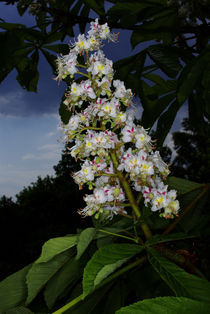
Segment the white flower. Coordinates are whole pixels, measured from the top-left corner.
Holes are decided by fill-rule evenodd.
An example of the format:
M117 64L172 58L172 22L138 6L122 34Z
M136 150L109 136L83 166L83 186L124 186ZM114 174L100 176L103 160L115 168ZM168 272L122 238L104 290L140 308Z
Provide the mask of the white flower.
M139 148L143 148L147 142L148 144L149 142L151 139L151 138L142 127L140 131L141 132L139 132L135 135L136 143L136 147Z
M87 70L87 71L92 73L93 76L99 75L100 76L105 75L112 74L113 70L112 66L113 64L111 60L106 59L102 61L97 61L93 62Z
M68 128L71 130L76 130L78 127L80 121L80 117L77 115L75 115L71 117L68 124Z
M91 81L89 80L85 80L87 81L83 81L80 83L81 91L82 95L83 95L92 99L95 99L96 97L95 92L94 92L92 87L91 86Z
M119 80L113 80L113 86L115 87L115 91L114 96L117 98L132 97L132 93L130 89L126 90L124 83L125 82L123 82Z
M76 42L75 41L75 45L74 50L78 53L83 52L84 50L89 48L89 42L86 40L85 35L83 35L79 34L79 35Z
M110 31L110 30L106 22L105 24L101 25L100 33L100 37L103 39L105 39L109 37Z
M82 89L80 85L74 82L71 86L71 95L74 96L80 96L82 93Z
M152 162L145 161L141 163L141 167L140 170L141 168L141 173L143 173L147 175L152 175L154 174L154 170Z
M122 129L121 133L123 136L122 138L123 142L130 142L134 139L136 132L136 127L134 123L132 122L128 122L124 128Z

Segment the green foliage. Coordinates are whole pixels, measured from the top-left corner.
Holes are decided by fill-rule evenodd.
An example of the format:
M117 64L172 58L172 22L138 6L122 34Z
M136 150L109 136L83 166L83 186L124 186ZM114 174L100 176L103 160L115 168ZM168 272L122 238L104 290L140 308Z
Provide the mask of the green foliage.
M91 242L94 238L96 233L96 229L94 228L88 228L84 230L83 230L80 235L78 240L77 249L77 254L76 258L79 259L85 251Z
M62 267L49 281L46 286L44 293L44 298L45 296L46 303L49 309L51 308L59 297L63 293L68 289L73 287L75 283L79 280L82 275L81 268L78 262L73 258L67 261Z
M189 192L193 190L197 190L201 188L202 186L201 184L188 180L171 176L171 177L168 178L168 183L170 188L173 189L178 190L176 191L180 194L184 194Z
M199 278L184 271L184 270L160 255L154 250L150 248L147 248L149 255L148 257L151 264L161 277L168 285L174 292L176 296L182 296L206 302L209 302L210 284L207 280Z
M126 244L112 244L101 248L94 254L92 258L88 263L84 270L83 283L83 294L87 294L91 291L103 280L123 264L130 259L136 254L141 252L143 248L141 246Z
M47 262L39 262L37 261L33 264L26 277L26 279L28 290L28 295L26 300L26 304L28 304L36 297L39 292L49 281L65 264L68 261L71 254L65 252L63 253L58 255L53 258L53 260L51 256L51 260Z
M71 236L73 235L68 236L68 235L65 237L60 237L52 239L51 239L44 244L41 255L35 263L39 264L40 263L46 262L50 260L55 256L73 247L77 244L78 238L76 235Z
M21 304L27 296L27 287L25 281L26 275L29 270L30 270L31 266L30 264L22 269L6 278L0 284L0 311L3 312L9 309Z
M192 238L196 237L192 235L188 235L184 233L179 232L181 233L176 233L165 235L156 235L152 236L149 240L146 241L146 245L150 245L148 246L159 244L157 243L162 243L166 242L175 241L181 240L189 238Z
M30 314L34 313L32 312L28 309L24 307L20 306L21 307L17 307L13 309L8 310L7 312L6 310L6 314Z
M164 297L160 298L157 298L145 300L138 302L124 308L122 308L115 313L118 314L145 314L143 313L154 314L152 313L159 314L165 313L176 314L178 313L183 314L188 314L192 313L197 314L204 314L208 312L209 310L209 305L201 302L182 297L177 298L173 297Z

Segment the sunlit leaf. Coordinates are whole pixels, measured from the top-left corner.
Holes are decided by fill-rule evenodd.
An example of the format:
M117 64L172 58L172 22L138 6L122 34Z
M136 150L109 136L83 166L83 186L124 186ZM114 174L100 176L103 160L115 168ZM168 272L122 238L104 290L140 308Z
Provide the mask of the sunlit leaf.
M122 308L115 313L118 314L170 314L192 314L190 313L197 314L206 314L209 310L209 304L182 297L158 297L160 298L147 299L130 305Z
M46 262L50 260L55 256L77 245L78 237L77 235L73 235L71 236L59 237L48 240L44 245L43 244L41 256L35 261L36 264Z
M96 233L96 229L94 228L85 228L87 229L83 230L79 236L77 247L77 254L76 258L79 259L87 248L88 246L94 238Z
M19 271L11 275L2 281L0 283L0 311L1 313L7 310L19 305L24 302L27 296L26 276L32 265L28 265Z
M139 253L144 249L140 245L122 244L112 244L100 248L93 256L88 263L84 270L83 281L83 290L84 294L88 294L91 291L103 280L107 277L118 268L138 253Z
M29 304L37 295L41 290L58 271L68 262L71 257L71 252L63 252L63 253L56 256L52 259L47 262L38 264L34 263L30 269L27 275L26 279L28 290L28 294L26 302L26 304Z

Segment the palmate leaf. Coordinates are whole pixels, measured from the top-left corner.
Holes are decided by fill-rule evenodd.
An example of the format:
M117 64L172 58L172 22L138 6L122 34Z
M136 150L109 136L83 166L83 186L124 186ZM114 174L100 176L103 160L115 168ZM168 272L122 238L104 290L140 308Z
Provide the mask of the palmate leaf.
M38 65L39 55L38 50L35 50L31 56L30 58L26 57L19 62L16 66L16 68L18 72L18 74L16 78L19 83L23 88L28 90L29 91L37 92L37 86L39 78Z
M60 44L48 45L43 45L42 47L45 49L47 49L54 52L61 54L67 54L69 51L69 46L66 44L62 44L58 43Z
M144 300L122 308L115 313L118 314L172 314L178 314L176 313L183 314L207 314L209 311L209 304L182 297L159 297L157 298Z
M73 258L68 260L63 267L50 279L46 286L44 293L45 300L47 304L48 308L52 308L52 307L61 294L67 289L73 285L74 285L77 280L81 277L82 273L78 262Z
M148 257L149 261L153 267L164 281L165 281L175 294L177 296L189 297L190 298L205 302L210 302L210 283L206 280L198 277L194 275L188 273L181 268L176 265L160 255L152 248L148 247L147 249L148 253Z
M82 231L79 237L77 247L77 254L76 259L79 259L85 251L86 250L88 246L94 238L96 234L96 229L94 228L86 228L86 229Z
M105 301L103 302L106 302L107 295L112 284L113 283L110 283L106 285L99 289L98 289L91 294L86 297L84 301L78 303L77 305L70 309L66 311L65 310L65 314L94 314L103 312L101 310L102 306L101 303L104 299L105 297Z
M174 100L169 106L166 110L166 111L162 113L162 114L158 120L156 132L156 135L158 139L158 145L161 146L162 146L165 139L171 128L177 114L178 110L179 110L181 105L176 102L176 100Z
M40 49L47 61L51 67L54 75L55 73L56 75L56 56L52 54L50 54L46 49L42 49L42 48Z
M33 312L27 308L22 306L14 308L13 309L9 309L9 310L4 313L6 314L33 314Z
M159 66L162 71L168 75L168 76L173 78L177 76L182 67L179 60L179 56L177 55L176 50L170 47L165 47L164 45L158 44L160 45L151 45L147 50L148 54L153 61Z
M85 3L94 11L99 15L103 15L105 14L104 5L104 0L84 0Z
M135 72L139 75L141 75L142 71L143 71L146 58L146 51L144 50L139 53L133 56L119 60L115 62L113 67L116 72L115 74L115 78L119 78L122 80L126 81L127 76L133 71L137 71Z
M7 310L19 305L24 302L27 296L26 276L28 272L32 265L28 265L19 271L11 275L2 281L0 283L0 313L2 313Z
M196 189L202 188L202 184L197 183L192 181L181 178L176 177L172 176L167 179L167 184L169 185L170 189L175 189L178 193L179 194L184 194Z
M48 240L44 245L43 244L41 256L35 261L35 264L37 264L49 261L50 260L55 256L77 245L78 237L77 235L69 235L64 237L59 237Z
M155 122L162 113L170 104L175 98L176 97L176 93L171 93L154 100L150 100L147 96L146 100L142 102L144 109L142 116L141 122L144 127L145 128L149 128L153 126Z
M93 256L87 264L84 270L83 281L83 294L87 294L93 290L101 281L107 277L118 268L138 253L140 253L143 249L143 247L139 245L123 244L112 244L100 248Z
M10 23L0 23L0 27L7 28L8 28L8 30L4 32L0 32L0 43L2 47L4 47L5 48L0 50L0 82L12 71L17 63L21 62L22 58L25 57L26 53L25 52L25 48L24 39L21 32L24 27L22 27L22 25Z
M192 61L188 63L180 74L178 82L177 99L180 104L183 104L188 97L192 94L194 89L196 89L198 84L201 82L203 74L205 72L208 61L209 63L210 55L210 50L207 48L202 54L197 57L194 57Z
M65 92L61 100L60 106L59 109L59 113L61 120L64 124L68 124L69 121L72 114L72 112L68 110L67 111L67 107L64 103L64 101L66 98L65 93L67 92Z
M28 290L28 295L26 300L26 304L29 304L49 281L69 260L72 256L72 252L64 252L60 254L59 254L49 261L48 262L36 264L34 263L30 269L26 277L26 279Z
M194 235L189 235L185 233L179 232L180 233L176 233L164 235L156 235L152 236L149 240L146 241L146 245L154 245L160 243L168 242L172 241L176 241L190 238L194 238L196 236Z

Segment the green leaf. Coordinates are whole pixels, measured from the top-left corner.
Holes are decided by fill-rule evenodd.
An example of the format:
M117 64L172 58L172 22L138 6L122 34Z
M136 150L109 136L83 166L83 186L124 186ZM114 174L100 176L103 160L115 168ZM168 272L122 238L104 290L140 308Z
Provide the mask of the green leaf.
M41 46L44 48L52 51L58 53L63 54L67 54L69 51L69 46L66 44L56 44L54 45L47 45Z
M44 56L51 67L53 71L54 74L56 74L56 56L51 54L46 50L41 48L40 50L41 50Z
M145 128L148 128L153 126L155 122L165 109L169 106L171 102L175 99L176 95L175 93L170 93L160 98L156 99L153 101L146 97L145 101L142 102L144 109L142 116L141 122L142 124Z
M116 71L115 76L115 78L119 78L126 81L126 79L129 73L133 72L131 71L137 71L135 72L139 75L142 73L146 57L146 50L145 52L144 50L139 53L133 56L119 60L118 61L114 63L114 70Z
M192 181L181 178L176 177L172 176L167 179L167 184L168 184L170 189L174 189L180 194L184 194L196 189L202 188L202 184L197 183Z
M80 278L82 274L78 262L74 259L70 259L53 277L47 284L44 293L45 300L47 304L48 308L52 308L52 307L61 294L70 286L74 285L76 281Z
M90 12L90 7L88 5L84 5L84 6L80 14L80 16L84 17L88 17ZM85 34L86 23L87 22L81 23L83 22L79 23L80 32L83 34L84 32Z
M84 0L85 3L99 15L103 15L105 14L104 5L104 1L102 0Z
M26 276L31 266L30 264L19 271L11 275L2 281L0 283L0 311L1 313L13 307L20 305L26 298L27 294L27 290L26 281L25 283Z
M26 279L28 290L28 295L27 297L26 304L29 304L37 295L41 290L56 273L68 262L72 255L72 253L70 252L64 252L61 254L56 256L48 262L36 264L34 263L28 273Z
M181 233L176 233L165 235L160 235L158 234L153 236L148 240L146 241L146 245L155 245L155 244L167 242L181 240L191 238L195 238L195 235L188 235L184 233L180 232Z
M73 247L77 244L78 238L78 236L76 235L70 235L72 236L59 237L48 240L44 245L43 244L41 256L35 261L35 264L46 262L50 260L55 256Z
M202 54L197 57L195 57L192 61L187 64L181 73L179 77L178 84L177 97L178 103L183 104L188 97L192 94L194 89L198 87L196 86L200 83L202 75L205 71L207 62L210 57L210 54L207 49L207 52Z
M77 305L70 309L65 312L67 314L88 314L99 313L99 311L97 311L98 306L100 306L100 302L101 302L107 297L107 293L109 292L110 287L112 283L110 284L110 283L103 286L103 287L98 289L91 294L86 297L84 301L79 302Z
M83 290L84 294L87 294L95 288L101 281L107 277L124 263L131 258L142 251L143 247L139 245L123 244L112 244L104 247L99 248L99 249L93 256L86 266L84 270L83 281Z
M173 48L162 46L164 45L151 45L147 50L148 53L151 59L159 66L162 71L168 75L168 76L173 78L177 76L177 75L181 69L182 68L179 60L179 56L177 55L175 50Z
M209 310L209 304L197 301L182 297L159 297L152 299L148 299L138 302L126 307L124 307L117 311L116 314L178 314L176 313L183 314L207 314Z
M27 308L20 306L21 307L17 307L6 311L5 314L33 314L33 312Z
M68 124L70 118L72 114L72 111L71 113L68 109L67 111L67 107L64 103L65 98L66 100L65 94L64 92L64 94L61 101L59 109L59 114L61 118L61 120L64 124Z
M20 15L21 16L23 15L28 8L29 6L33 1L34 0L23 0L18 2L17 3L17 8L18 12Z
M5 48L0 50L0 82L7 76L22 59L26 57L25 45L23 37L21 33L20 28L22 29L21 25L19 26L15 24L14 31L12 30L14 25L9 23L0 23L0 25L5 24L7 25L9 30L5 32L0 32L0 44ZM17 29L16 30L17 27L21 27Z
M173 101L169 106L169 108L162 114L158 120L156 133L158 140L158 145L161 146L162 146L164 141L170 130L175 119L177 113L180 108L180 104L179 104L175 101Z
M188 273L181 268L176 265L165 258L159 255L156 251L149 247L147 249L148 253L148 257L149 261L155 270L159 273L160 277L164 280L177 296L189 297L190 298L206 302L210 302L209 296L210 294L210 283L206 280L198 277L194 275Z
M96 229L94 228L88 228L84 230L83 230L80 235L78 240L77 249L77 254L76 259L79 259L87 248L88 246L94 238L96 233Z
M37 92L37 86L39 77L39 73L37 68L38 66L39 55L38 50L35 50L31 57L22 59L16 66L16 68L18 72L18 74L16 78L19 83L23 88L28 90L29 91Z

